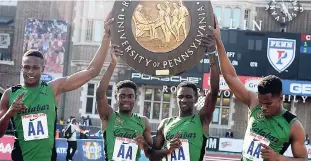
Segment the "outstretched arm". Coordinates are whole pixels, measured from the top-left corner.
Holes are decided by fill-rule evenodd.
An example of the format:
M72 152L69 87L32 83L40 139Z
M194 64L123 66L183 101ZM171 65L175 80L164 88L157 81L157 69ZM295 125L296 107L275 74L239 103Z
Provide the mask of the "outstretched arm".
M123 52L116 48L116 45L112 45L111 54L111 61L109 66L107 70L101 80L98 89L97 87L96 95L97 109L101 120L108 120L109 117L113 111L113 110L109 104L108 105L108 100L106 94L109 84L115 68L117 64L117 56L118 56Z
M208 36L203 38L202 41L202 45L207 47L208 55L209 53L210 67L210 80L211 88L206 97L204 107L200 109L199 114L204 127L204 125L208 125L209 125L212 119L213 113L215 109L219 88L219 75L218 64L216 61L216 55L215 57L216 49L216 43L214 37L211 35ZM209 126L206 126L207 129L204 131L208 132L208 127Z
M110 25L112 24L113 20L110 15L109 15L106 21L105 26L105 33L101 44L94 57L87 68L87 69L81 71L73 74L67 77L60 78L52 81L50 82L52 86L55 96L57 97L62 93L74 90L80 87L92 79L99 75L100 72L108 52L109 47L110 43Z
M244 104L248 105L251 109L258 104L258 101L256 93L250 91L245 88L245 87L238 77L235 70L228 57L227 56L225 48L223 43L222 42L220 34L220 30L217 19L215 17L216 28L217 29L215 29L210 26L209 27L210 31L211 29L214 37L215 37L218 53L221 70L224 78L230 89L234 94L238 100L242 101Z

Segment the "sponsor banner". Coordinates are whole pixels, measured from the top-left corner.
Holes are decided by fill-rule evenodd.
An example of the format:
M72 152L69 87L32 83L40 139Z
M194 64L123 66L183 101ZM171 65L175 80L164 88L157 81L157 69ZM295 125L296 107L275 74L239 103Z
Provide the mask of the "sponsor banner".
M218 151L219 147L219 138L217 137L210 137L207 139L206 146L206 151Z
M247 89L252 91L257 92L257 87L261 79L260 77L242 76L238 76L242 83L244 84ZM210 87L210 74L208 73L204 73L203 80L203 88L205 89L209 89ZM230 89L223 76L221 74L220 79L220 90L230 90Z
M219 141L219 151L229 152L233 152L240 153L242 152L243 142L243 140L238 139L224 138L220 138Z
M186 81L192 82L195 83L198 87L202 87L202 74L198 73L191 73L187 72L180 75L169 77L155 77L145 74L137 72L133 70L131 71L130 80L131 80L137 84L152 85L159 85L172 86L176 86L180 83Z
M28 19L25 23L24 43L23 48L23 53L29 50L39 50L43 54L45 61L45 67L44 72L41 77L41 80L47 82L63 76L63 72L64 56L67 52L66 46L68 38L68 26L67 22L63 21L53 20L46 20ZM21 72L20 78L20 82L23 83L24 79Z
M290 95L309 96L311 96L311 81L296 81L286 80L282 80L283 86L283 94Z
M0 138L0 160L11 160L11 153L13 149L14 141L14 137L12 136L2 136L4 137Z

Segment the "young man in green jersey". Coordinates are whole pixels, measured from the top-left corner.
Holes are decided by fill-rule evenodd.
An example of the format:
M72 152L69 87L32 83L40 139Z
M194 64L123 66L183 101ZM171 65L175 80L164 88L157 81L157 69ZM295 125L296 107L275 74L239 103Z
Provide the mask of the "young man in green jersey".
M201 46L206 48L206 50L209 56L210 64L210 80L211 88L205 99L204 106L200 109L198 113L195 113L195 105L198 99L198 88L193 82L183 82L178 85L177 90L177 101L179 109L179 116L163 119L160 124L157 131L154 143L152 148L148 147L143 141L143 138L137 139L138 143L145 151L147 157L152 161L158 161L164 158L169 161L202 161L204 157L205 153L206 142L208 138L209 130L209 126L211 122L218 95L219 87L219 73L218 64L216 61L216 43L214 39L208 39L205 36L202 41Z
M6 90L1 100L0 107L0 136L2 137L5 133L10 119L12 119L16 139L14 144L14 148L12 152L12 159L15 161L56 161L55 136L57 107L62 93L74 90L80 87L95 77L99 74L107 54L110 43L110 27L113 20L109 15L105 23L105 33L101 45L92 61L90 63L87 69L78 72L66 77L59 78L47 83L40 81L41 76L44 69L44 56L38 51L28 51L24 54L21 67L21 71L24 79L24 83L10 88Z
M106 94L108 86L115 68L117 64L117 56L121 55L122 51L118 49L117 45L112 45L111 54L111 62L107 70L101 80L98 88L96 92L97 109L100 117L102 121L102 126L104 139L105 149L105 160L110 161L114 160L115 161L121 160L132 161L137 161L140 157L140 150L138 146L134 140L137 136L143 136L146 141L149 145L152 145L151 128L148 119L145 117L132 112L133 108L134 108L137 96L137 87L135 83L131 81L127 80L121 81L117 83L116 88L115 97L117 102L118 110L116 111L109 105L108 100Z
M252 160L261 161L307 161L308 157L305 145L304 144L304 130L301 124L293 114L282 108L282 83L279 77L271 75L263 78L258 85L258 93L247 90L239 79L233 66L228 58L223 44L221 40L220 31L218 23L216 29L209 27L213 33L213 37L210 39L216 39L217 46L221 70L224 77L228 85L238 100L242 102L248 106L251 112L248 122L248 126L245 135L242 156L242 161L254 161ZM294 158L291 158L283 156L290 144L291 146Z

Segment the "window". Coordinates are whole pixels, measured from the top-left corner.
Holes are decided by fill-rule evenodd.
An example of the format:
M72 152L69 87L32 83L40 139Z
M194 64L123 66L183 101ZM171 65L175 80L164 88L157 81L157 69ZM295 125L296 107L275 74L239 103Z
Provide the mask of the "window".
M214 113L213 112L213 117L212 124L219 125L227 126L229 125L230 107L230 97L224 97L223 95L217 99L216 107Z
M260 51L261 49L262 51L262 40L256 40L255 49L256 50Z
M214 11L217 18L219 22L220 20L219 24L221 22L222 16L222 8L220 7L215 7ZM222 25L221 23L220 25Z
M247 29L249 27L250 19L250 10L245 10L244 15L244 20L246 21L245 26Z
M97 115L98 113L97 108L95 95L96 93L96 89L98 86L98 84L90 83L87 86L86 106L85 113L88 114ZM111 105L112 98L113 94L113 86L111 85L109 85L106 93L108 100L108 104Z
M145 90L144 107L143 112L144 116L145 116L152 120L161 120L169 117L169 112L171 93L163 93L161 88L146 88Z
M224 9L224 16L223 23L223 27L230 27L230 25L232 14L232 9L228 7Z
M103 34L104 24L105 23L101 20L88 19L87 21L86 34L86 41L91 42L100 42L102 38Z
M262 49L262 40L257 40L249 39L248 42L248 50L254 50L261 51Z
M240 21L241 17L241 9L239 8L235 8L233 12L233 19L232 17L233 21L232 19L233 22L232 27L235 28L239 28L239 27L241 23Z

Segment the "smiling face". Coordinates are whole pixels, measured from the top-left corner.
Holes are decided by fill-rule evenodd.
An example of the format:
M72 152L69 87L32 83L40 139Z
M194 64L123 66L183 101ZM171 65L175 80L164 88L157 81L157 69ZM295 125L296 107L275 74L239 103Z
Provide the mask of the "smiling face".
M197 101L197 97L194 90L190 87L180 87L177 92L177 99L178 105L180 109L180 112L184 114L190 114L192 113L195 106L194 106Z
M28 86L35 86L39 84L41 77L42 74L44 70L44 60L41 58L33 56L24 56L22 61L21 70L24 80L25 85Z
M134 107L136 99L136 95L134 89L132 88L126 87L122 87L124 88L120 88L116 96L117 102L118 102L119 110L122 113L131 113Z

